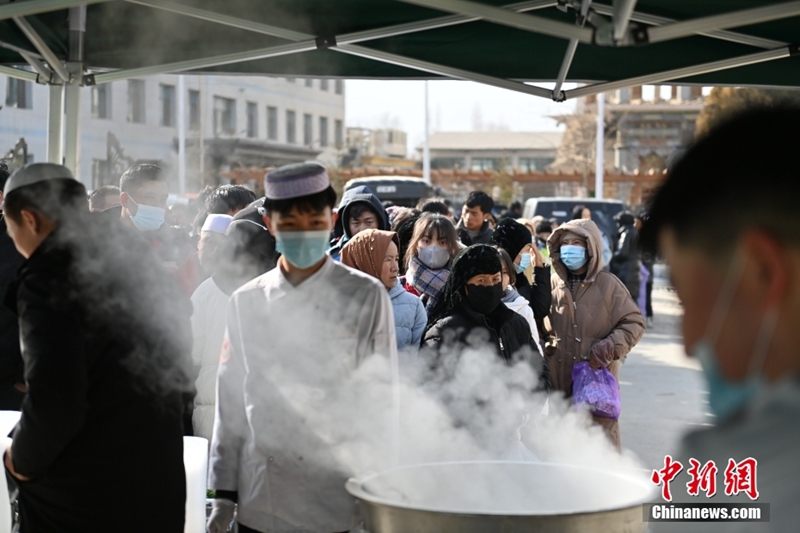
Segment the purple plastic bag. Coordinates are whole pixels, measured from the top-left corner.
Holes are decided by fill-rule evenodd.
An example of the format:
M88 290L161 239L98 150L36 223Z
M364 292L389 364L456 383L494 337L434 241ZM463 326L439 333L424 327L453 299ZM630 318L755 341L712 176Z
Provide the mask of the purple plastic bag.
M621 407L619 386L613 375L604 367L596 370L591 367L588 362L584 361L574 365L572 371L573 390L572 399L573 405L587 405L591 407L591 415L598 417L618 419Z

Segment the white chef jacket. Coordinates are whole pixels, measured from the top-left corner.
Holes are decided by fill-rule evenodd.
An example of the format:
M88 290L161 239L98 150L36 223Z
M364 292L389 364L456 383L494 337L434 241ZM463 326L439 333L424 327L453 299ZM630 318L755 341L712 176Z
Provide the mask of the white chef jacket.
M306 532L329 533L350 530L354 509L353 498L346 493L343 485L351 473L335 459L336 440L314 428L306 406L332 398L366 357L375 354L396 357L395 329L391 303L386 289L377 279L327 259L319 271L296 287L291 285L279 267L249 282L234 293L229 304L228 328L217 378L218 397L210 464L209 485L211 489L238 491L238 521L244 525L263 532Z

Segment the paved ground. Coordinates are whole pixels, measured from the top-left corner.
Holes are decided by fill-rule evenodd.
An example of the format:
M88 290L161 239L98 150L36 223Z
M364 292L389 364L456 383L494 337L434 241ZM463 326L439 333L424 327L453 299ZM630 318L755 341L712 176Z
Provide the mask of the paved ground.
M629 355L620 373L622 408L620 420L622 445L637 454L648 470L663 467L664 455L675 452L681 437L685 432L699 425L707 425L709 421L704 380L698 363L686 357L681 340L680 329L681 309L677 297L665 287L654 288L653 297L655 320L654 326L648 329L643 339Z

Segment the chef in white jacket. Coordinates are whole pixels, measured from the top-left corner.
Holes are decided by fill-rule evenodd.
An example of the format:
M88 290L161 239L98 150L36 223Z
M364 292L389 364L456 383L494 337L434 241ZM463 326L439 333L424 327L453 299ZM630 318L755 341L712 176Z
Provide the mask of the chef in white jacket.
M232 296L228 315L228 332L223 345L217 381L217 408L211 452L209 487L217 492L208 526L210 533L226 532L238 501L237 521L240 532L298 532L335 533L351 530L355 503L343 487L350 473L337 459L336 439L316 423L314 406L321 411L334 400L363 359L375 354L391 358L397 355L391 301L379 280L330 260L326 253L333 223L332 210L337 198L324 167L313 162L283 166L265 176L264 218L282 256L278 267L239 288Z

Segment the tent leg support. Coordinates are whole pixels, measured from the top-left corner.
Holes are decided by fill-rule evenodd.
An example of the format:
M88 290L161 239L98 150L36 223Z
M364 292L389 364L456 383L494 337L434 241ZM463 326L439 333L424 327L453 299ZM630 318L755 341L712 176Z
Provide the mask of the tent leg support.
M63 85L49 85L47 144L47 162L58 164L63 164L63 137L62 120L64 112Z

